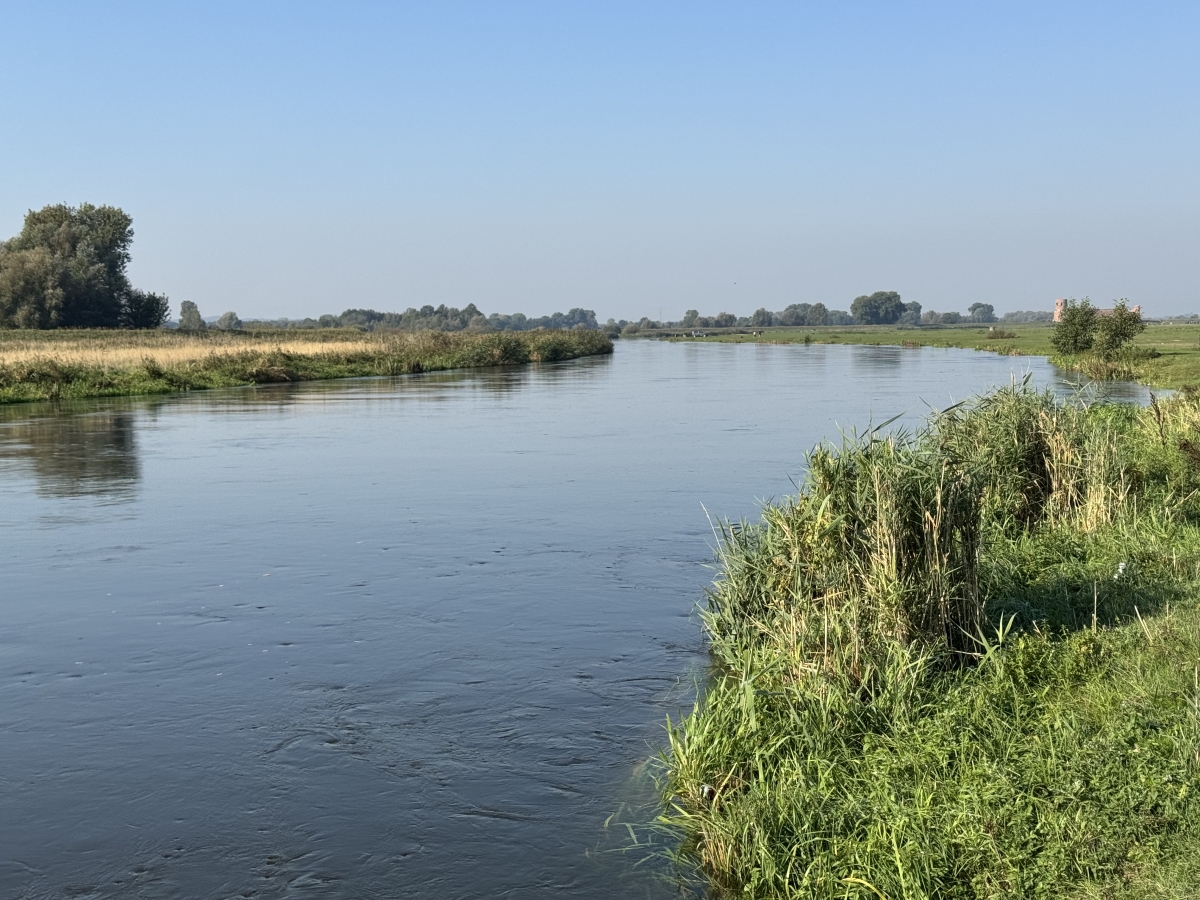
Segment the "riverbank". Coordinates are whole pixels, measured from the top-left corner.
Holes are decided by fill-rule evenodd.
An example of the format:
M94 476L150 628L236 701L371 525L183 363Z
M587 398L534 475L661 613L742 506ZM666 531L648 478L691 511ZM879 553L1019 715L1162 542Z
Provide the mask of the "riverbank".
M1200 384L1200 325L1150 325L1133 343L1134 352L1110 364L1088 357L1058 357L1050 343L1052 326L1045 324L1018 324L1014 325L971 325L928 327L866 326L742 329L719 332L710 330L703 338L662 331L664 339L727 342L816 343L951 347L997 353L1003 355L1043 355L1062 368L1081 371L1091 377L1135 380L1151 386L1176 389Z
M682 853L706 873L717 894L771 898L1129 898L1192 897L1200 888L1200 401L1183 395L1142 409L1116 406L1062 407L1046 396L1016 387L938 416L915 435L884 438L875 433L809 455L809 476L798 496L764 510L760 522L726 529L704 622L715 668L696 710L669 728L664 823L682 836Z
M612 343L603 333L585 330L513 332L478 334L435 332L366 334L350 329L326 329L318 331L123 331L101 330L0 331L0 404L40 400L167 393L268 383L405 374L469 367L548 362L612 353Z

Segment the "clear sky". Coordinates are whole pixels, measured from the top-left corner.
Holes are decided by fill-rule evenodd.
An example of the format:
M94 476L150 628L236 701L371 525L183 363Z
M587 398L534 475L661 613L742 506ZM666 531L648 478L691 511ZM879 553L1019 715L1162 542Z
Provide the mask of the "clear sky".
M844 310L857 294L890 289L940 312L988 301L1002 311L1051 308L1055 297L1128 298L1153 315L1200 311L1200 3L768 3L640 2L204 3L30 3L0 0L0 237L17 233L25 210L56 202L114 203L135 217L134 284L198 303L203 313L299 317L364 305L387 311L438 303L536 315L583 305L604 318L679 317L687 307L709 314L819 301Z

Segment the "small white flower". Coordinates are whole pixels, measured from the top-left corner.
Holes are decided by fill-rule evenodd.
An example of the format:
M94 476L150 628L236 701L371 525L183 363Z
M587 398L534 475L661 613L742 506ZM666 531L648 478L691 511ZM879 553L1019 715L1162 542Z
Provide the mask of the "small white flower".
M1118 565L1116 572L1113 576L1114 580L1119 580L1124 573L1126 568L1126 562L1122 561Z

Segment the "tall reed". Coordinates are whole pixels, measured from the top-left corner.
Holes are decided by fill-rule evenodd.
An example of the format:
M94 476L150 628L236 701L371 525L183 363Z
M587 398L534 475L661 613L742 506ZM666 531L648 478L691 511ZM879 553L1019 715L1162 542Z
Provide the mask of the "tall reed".
M663 824L681 834L683 854L707 874L716 891L763 897L1057 897L1142 878L1142 863L1200 868L1200 808L1200 727L1169 696L1188 695L1200 626L1193 588L1200 579L1200 537L1195 500L1200 474L1200 403L1183 397L1145 410L1058 404L1052 397L1017 384L936 416L914 433L869 433L812 451L799 495L763 510L761 522L723 528L718 572L703 615L715 668L695 711L668 727Z

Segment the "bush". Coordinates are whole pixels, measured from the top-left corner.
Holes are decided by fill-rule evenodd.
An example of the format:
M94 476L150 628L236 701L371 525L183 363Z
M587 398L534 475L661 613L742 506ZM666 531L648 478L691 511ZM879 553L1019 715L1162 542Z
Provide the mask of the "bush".
M1096 332L1093 349L1105 360L1111 360L1140 333L1145 330L1145 323L1141 321L1140 311L1130 310L1125 299L1115 304L1111 314L1100 318L1096 323Z
M1082 301L1069 300L1063 312L1062 320L1055 325L1050 341L1054 349L1060 354L1071 355L1082 353L1092 349L1097 318L1096 310L1085 297Z

